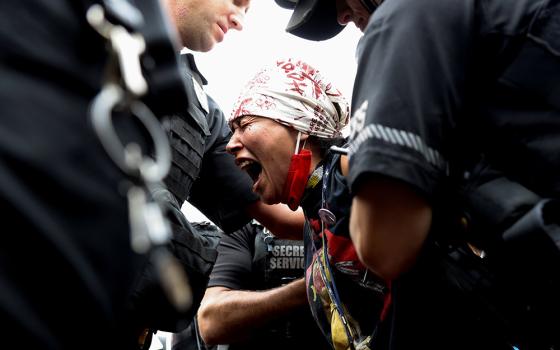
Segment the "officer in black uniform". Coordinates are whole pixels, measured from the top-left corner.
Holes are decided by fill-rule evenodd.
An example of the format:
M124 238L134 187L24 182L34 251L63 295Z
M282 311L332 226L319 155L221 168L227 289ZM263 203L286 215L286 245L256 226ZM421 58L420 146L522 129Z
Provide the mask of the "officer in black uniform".
M157 0L139 1L141 17L130 1L86 0L71 2L56 0L46 2L33 0L24 2L4 1L0 4L0 100L2 110L0 153L0 199L5 227L11 228L1 249L1 275L0 320L3 327L3 344L8 347L12 341L22 348L64 349L69 348L96 349L110 347L125 349L137 346L137 320L130 312L129 295L145 263L146 258L132 251L130 239L129 206L123 188L129 185L129 179L107 154L92 126L89 111L92 101L110 76L119 84L121 77L107 75L110 45L100 31L94 30L86 18L86 13L92 4L102 4L106 11L105 19L132 32L142 32L150 53L140 63L150 77L148 91L158 94L146 100L160 119L164 113L177 113L186 109L187 100L176 60L178 50L167 36L170 26ZM119 136L147 149L152 145L144 130L135 124L135 118L115 118ZM189 261L188 247L201 252L189 238L181 237L183 261ZM155 86L176 80L181 88L156 92ZM233 222L220 207L213 219L220 223ZM196 287L196 272L209 270L204 260L202 267L194 266L191 284ZM161 57L168 55L171 63L156 74ZM210 138L211 127L197 126L193 120L191 129L198 127L203 131L204 139ZM197 149L210 148L211 141L197 140ZM130 58L131 50L123 50L120 57ZM197 178L196 163L190 176ZM249 1L235 3L244 9ZM185 199L187 192L176 197ZM190 102L196 102L191 93Z
M1 1L0 6L0 100L1 107L0 146L0 204L4 228L3 241L0 245L0 323L2 327L2 348L69 349L134 348L136 336L128 331L125 302L139 270L145 258L131 250L127 199L120 190L125 182L125 175L107 155L91 125L88 108L105 81L109 57L106 40L86 21L86 12L90 5L104 1ZM125 16L111 16L112 21L131 30L141 23L150 23L152 34L165 32L168 25L162 11L143 14L143 21L135 22L137 11L129 2L119 9L125 11ZM122 137L143 146L150 143L142 130L131 124L131 118L123 118L118 130ZM172 42L163 35L158 48L166 47L173 52ZM147 6L160 7L158 0L142 2Z
M257 222L253 221L234 233L223 237L218 248L218 255L198 316L198 327L201 333L197 343L204 344L204 339L213 344L229 344L229 349L328 349L327 345L314 322L309 309L306 304L305 287L302 278L305 267L303 241L297 240L279 239ZM197 332L185 333L175 345L174 350L182 350L195 349Z
M351 219L352 237L359 255L366 266L392 283L393 308L388 331L378 337L378 348L512 348L555 348L560 346L555 315L559 312L557 271L558 261L558 198L560 194L560 159L557 153L560 127L560 2L556 0L469 1L360 0L332 1L275 1L294 10L287 31L310 40L325 40L339 33L347 23L353 22L365 33L357 47L358 70L353 94L349 181L354 196ZM455 225L455 208L471 208L461 220L464 226ZM473 240L477 236L475 250L464 243ZM448 252L441 247L462 247ZM471 256L465 260L461 249Z
M130 322L143 333L146 327L153 331L160 330L177 333L189 325L203 296L216 255L215 244L210 241L188 222L181 210L183 203L188 200L208 218L225 232L230 233L242 227L253 217L265 222L275 229L295 226L297 231L302 225L301 213L294 213L285 206L265 206L252 191L252 179L235 165L233 157L224 150L232 132L226 122L223 112L212 98L205 93L203 87L208 82L197 68L193 54L187 53L181 55L182 67L189 103L188 108L182 112L169 117L166 126L172 149L172 164L169 175L165 179L165 185L158 188L153 194L165 207L170 218L173 234L169 247L187 272L193 295L192 306L188 312L179 312L167 299L157 279L153 265L148 265L140 277L131 299L132 316Z
M186 199L226 232L232 232L247 223L250 217L255 217L273 227L293 224L298 228L302 226L300 216L293 216L287 208L264 206L251 191L251 179L236 168L232 156L224 152L231 133L222 112L213 100L204 93L203 86L207 82L197 68L192 55L186 54L181 56L182 66L182 75L186 88L188 105L178 113L170 115L166 124L172 151L172 163L170 173L166 178L163 185L155 187L152 194L166 209L173 232L169 248L187 273L192 291L192 307L187 311L177 310L169 301L159 281L154 264L148 263L140 276L130 299L130 325L140 333L140 343L144 346L149 346L149 340L143 336L159 329L172 332L180 331L189 324L203 295L211 268L216 256L215 245L190 224L181 211L181 207ZM249 6L250 0L229 1L211 0L203 2L163 0L181 40L181 44L191 50L207 51L223 39L223 34L229 30L243 30L243 17Z
M202 86L207 83L197 68L192 54L183 54L182 58L190 104L186 113L171 116L166 126L171 143L173 164L163 186L153 194L165 205L171 221L173 232L170 248L187 272L193 295L193 307L186 313L178 311L170 304L157 280L153 266L149 266L145 271L133 296L134 309L138 314L131 318L135 322L146 327L173 332L179 331L189 325L203 295L216 255L216 242L208 241L208 237L199 233L199 226L191 226L181 210L181 206L187 199L211 220L227 232L232 232L250 220L246 208L259 199L251 190L251 179L235 166L233 157L225 152L225 145L229 139L231 132L225 121L223 113L211 97L204 93Z

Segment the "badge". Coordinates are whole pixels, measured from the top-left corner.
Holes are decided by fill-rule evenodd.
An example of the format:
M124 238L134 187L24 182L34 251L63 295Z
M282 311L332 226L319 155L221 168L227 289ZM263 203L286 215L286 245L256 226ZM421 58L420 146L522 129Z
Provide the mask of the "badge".
M209 113L208 99L206 94L202 87L194 77L192 79L195 92L196 95L199 102L202 107L206 112L207 113Z

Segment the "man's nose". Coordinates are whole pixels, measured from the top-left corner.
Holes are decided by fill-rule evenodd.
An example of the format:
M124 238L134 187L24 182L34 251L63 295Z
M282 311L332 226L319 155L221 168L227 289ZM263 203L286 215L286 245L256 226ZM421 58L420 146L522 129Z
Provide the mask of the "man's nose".
M340 25L346 25L351 22L353 21L353 16L352 12L350 8L346 8L342 10L340 10L337 14L337 20Z
M231 14L229 18L229 22L230 28L235 29L239 31L243 30L244 18L244 14L245 13L240 10L239 10L235 13Z

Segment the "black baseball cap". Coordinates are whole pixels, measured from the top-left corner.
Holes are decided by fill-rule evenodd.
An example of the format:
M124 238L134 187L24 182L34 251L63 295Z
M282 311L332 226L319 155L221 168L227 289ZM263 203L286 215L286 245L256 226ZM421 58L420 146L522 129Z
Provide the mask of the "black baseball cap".
M305 39L317 41L326 40L331 38L338 34L345 27L338 23L337 17L336 4L335 0L275 0L278 5L284 8L292 9L293 13L285 30L292 34Z

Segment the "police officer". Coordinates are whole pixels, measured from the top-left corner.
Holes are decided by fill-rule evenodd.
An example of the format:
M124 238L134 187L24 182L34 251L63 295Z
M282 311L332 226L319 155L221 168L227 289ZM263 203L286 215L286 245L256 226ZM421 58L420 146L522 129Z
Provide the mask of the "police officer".
M160 200L166 208L173 232L170 248L186 270L193 294L193 307L186 313L178 311L169 303L158 282L154 268L151 264L144 272L132 297L134 308L138 315L131 317L133 322L137 322L151 328L173 332L178 331L188 325L203 295L212 266L216 256L216 245L199 232L198 226L193 227L188 221L181 210L182 205L187 199L215 223L227 232L231 232L250 220L246 208L254 204L258 199L250 190L250 179L236 169L233 159L223 151L224 143L229 139L230 131L224 120L223 113L212 99L203 92L202 86L205 82L204 77L198 72L192 54L183 54L182 58L184 65L183 73L186 78L190 103L188 110L184 113L171 116L166 127L171 142L173 164L163 186L154 192L154 196Z
M92 4L104 5L105 11L112 5L121 5L111 17L111 22L137 34L151 22L151 33L160 35L159 48L167 48L173 52L172 41L166 35L167 23L158 1L142 2L159 10L139 15L138 10L128 2L114 1L108 4L102 1L32 1L3 1L0 5L0 100L2 107L0 154L0 203L4 232L0 252L1 285L0 320L2 327L2 346L35 349L68 349L133 348L136 338L127 330L125 302L134 280L145 258L131 250L127 199L119 189L125 182L125 176L102 147L90 121L88 107L105 82L109 57L107 40L87 22L86 12ZM125 118L119 129L120 135L142 146L151 144L143 131L131 123L132 118ZM171 73L179 67L173 66L167 73Z
M85 14L92 4L103 4L107 15L103 18L132 32L156 36L155 51L143 61L143 67L160 68L159 57L171 51L170 67L162 67L162 75L151 77L148 91L152 91L154 81L161 83L175 77L176 46L168 36L169 25L157 0L137 2L146 10L141 17L131 2L92 0L71 2L57 0L46 2L33 0L24 2L5 1L0 4L0 99L2 106L0 153L0 183L4 225L11 230L1 248L2 290L0 318L6 348L16 342L18 347L59 349L80 347L96 349L110 347L124 349L136 346L137 334L132 328L127 299L145 259L132 251L130 242L129 205L121 190L128 179L103 149L91 125L88 108L106 81L109 59L107 39L89 24ZM220 1L212 2L207 12L220 17L211 23L197 22L189 38L201 44L199 50L206 50L222 38L216 31L218 19L232 29L247 8L248 1ZM118 135L148 148L151 143L144 130L131 122L131 118L125 118ZM184 96L172 89L158 96L160 100L149 107L176 113L179 109L169 107L185 102L186 98L173 99L169 96ZM165 1L176 15L185 14L177 6L186 6L188 1ZM129 54L134 51L124 50L121 54Z
M182 205L187 200L225 232L232 232L240 228L253 217L265 223L274 230L285 226L300 229L302 224L301 214L292 212L282 206L269 206L262 204L251 190L252 183L249 177L237 168L231 155L225 152L225 146L229 140L231 133L222 111L213 99L203 91L207 81L198 69L191 53L181 54L182 72L185 83L189 105L185 110L170 116L167 121L166 128L172 148L172 164L169 175L165 179L165 184L152 193L166 207L173 231L170 248L187 273L193 294L192 307L186 312L178 310L170 304L158 281L153 264L144 269L130 300L131 308L130 324L143 335L146 329L178 332L189 325L203 295L213 263L216 257L215 244L210 241L188 222L181 210ZM243 30L243 16L250 5L250 0L237 1L223 0L200 1L196 0L165 0L165 4L181 40L182 45L191 50L208 51L223 39L222 30ZM142 343L150 344L142 338Z
M302 277L304 273L304 256L303 241L295 240L279 239L257 222L252 222L230 235L224 236L218 248L218 255L198 316L198 323L201 337L207 344L229 344L229 349L324 349L328 348L313 320L309 309L306 304L305 285ZM175 346L176 350L188 349L188 344L193 344L192 338L187 338Z
M379 343L388 348L509 348L511 344L539 348L557 347L560 341L552 329L558 327L558 322L545 321L546 316L525 311L519 319L532 320L511 332L511 319L488 321L481 313L495 313L496 303L481 312L476 294L457 278L458 268L449 279L444 254L430 243L459 231L446 224L450 204L466 200L453 194L467 183L486 181L482 168L495 172L542 198L558 198L560 191L560 160L557 156L560 106L559 2L555 0L480 1L348 0L336 1L296 1L276 0L281 6L294 9L286 31L310 40L324 40L336 35L351 21L365 33L357 48L358 68L353 95L349 180L354 196L351 219L351 234L361 260L373 271L392 283L393 304L390 330L379 336ZM558 301L549 297L538 309L558 313ZM541 248L526 244L523 253L539 260ZM547 293L545 287L529 297L535 301ZM511 192L503 189L497 199L506 202ZM557 266L554 260L544 259L541 266ZM501 234L505 225L495 225L493 234ZM455 279L455 286L441 282ZM494 210L484 215L501 215ZM508 296L506 291L493 300Z

